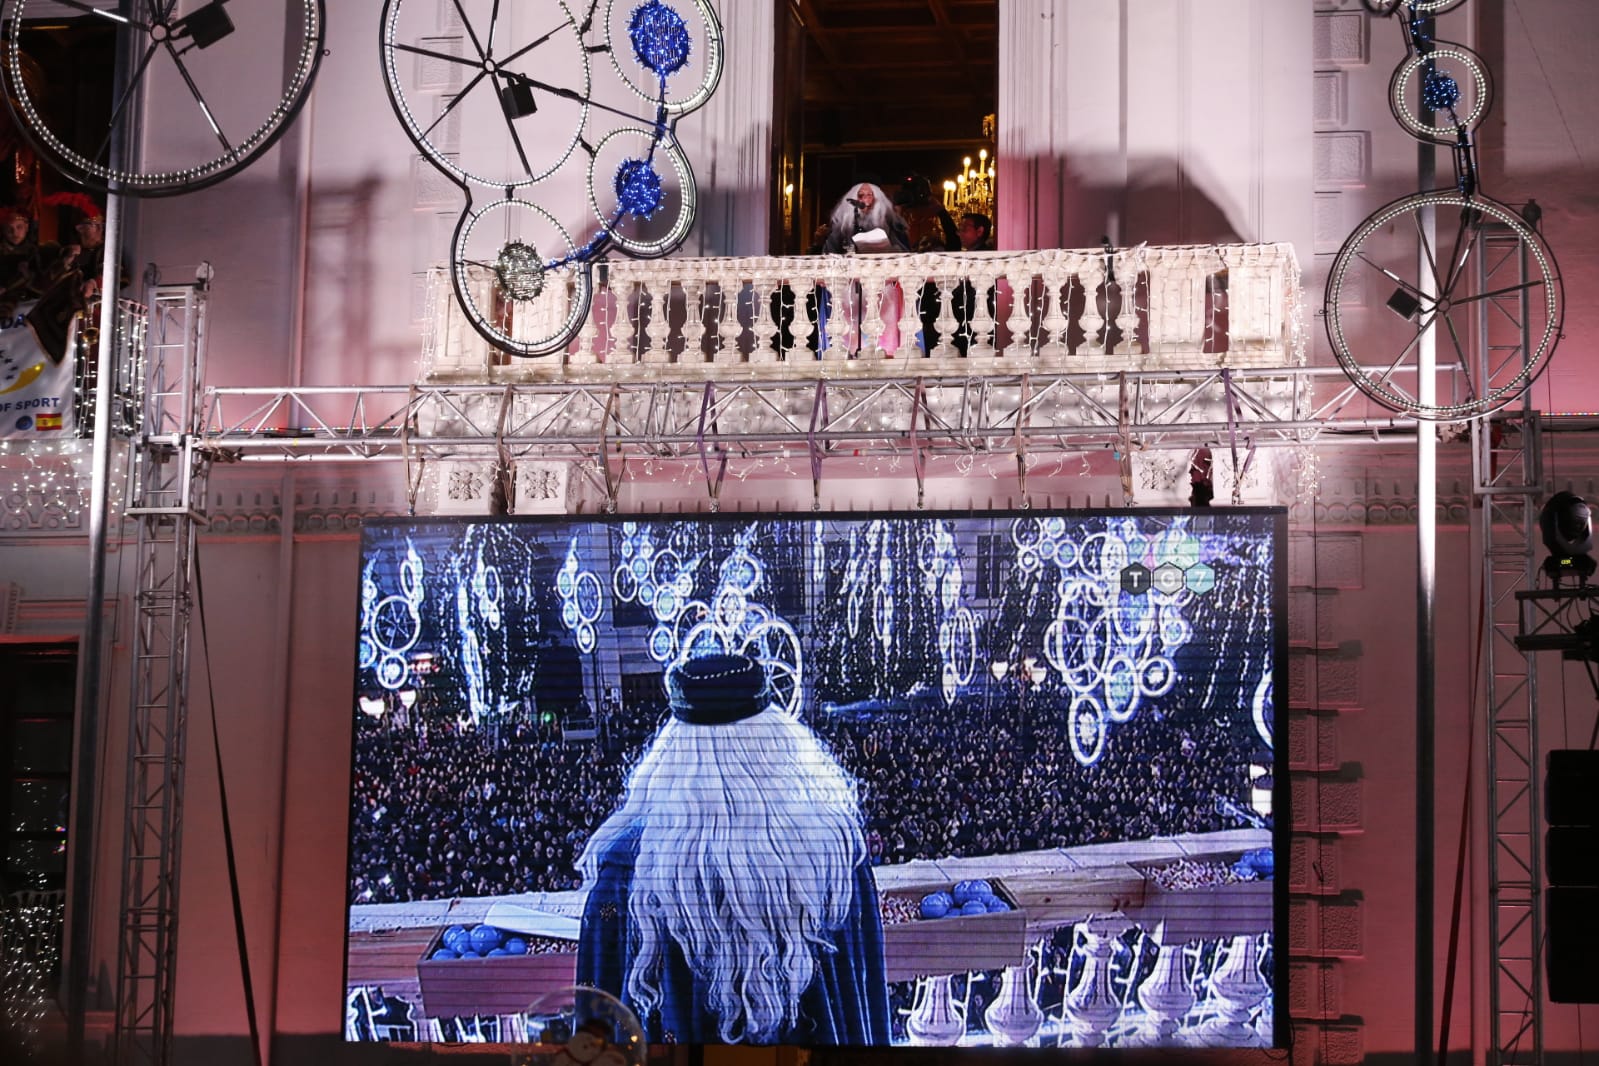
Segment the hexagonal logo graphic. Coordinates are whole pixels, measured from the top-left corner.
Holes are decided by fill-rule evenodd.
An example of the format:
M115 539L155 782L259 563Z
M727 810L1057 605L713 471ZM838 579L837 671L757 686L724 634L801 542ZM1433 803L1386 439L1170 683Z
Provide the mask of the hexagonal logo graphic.
M1165 563L1155 569L1152 575L1152 584L1155 589L1166 594L1171 594L1180 590L1183 586L1183 570L1174 564L1170 563Z
M1140 595L1146 593L1151 585L1151 574L1148 568L1137 562L1122 569L1120 573L1120 580L1122 591L1131 595Z
M1184 580L1187 587L1196 594L1205 594L1214 589L1216 582L1216 576L1212 567L1204 563L1199 563L1185 570Z

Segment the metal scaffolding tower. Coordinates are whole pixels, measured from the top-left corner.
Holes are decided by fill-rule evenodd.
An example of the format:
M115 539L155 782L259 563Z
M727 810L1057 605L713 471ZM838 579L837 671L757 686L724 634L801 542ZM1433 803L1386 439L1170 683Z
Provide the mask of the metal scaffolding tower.
M192 284L152 286L143 351L124 361L135 385L127 517L137 523L134 660L132 665L118 961L116 1061L123 1064L169 1062L172 1030L186 728L189 632L194 541L202 517L207 460L197 444L203 367L208 267Z
M1541 421L1524 392L1520 406L1505 414L1472 423L1474 487L1478 499L1484 610L1488 632L1483 646L1486 724L1486 809L1491 829L1488 854L1488 888L1490 1066L1542 1063L1543 1049L1543 990L1537 669L1533 654L1517 644L1522 619L1519 595L1536 588L1536 527L1543 486ZM1479 360L1501 365L1525 358L1529 348L1525 248L1514 234L1486 230L1477 260L1479 293L1513 287L1512 296L1479 302Z

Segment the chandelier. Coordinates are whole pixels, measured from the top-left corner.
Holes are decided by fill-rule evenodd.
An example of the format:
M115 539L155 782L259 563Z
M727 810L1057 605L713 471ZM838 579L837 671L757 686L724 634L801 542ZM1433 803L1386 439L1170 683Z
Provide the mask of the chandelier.
M996 160L991 160L987 147L979 151L975 167L972 157L965 156L962 163L963 171L953 180L943 182L945 208L956 218L968 213L981 214L993 220L997 177Z

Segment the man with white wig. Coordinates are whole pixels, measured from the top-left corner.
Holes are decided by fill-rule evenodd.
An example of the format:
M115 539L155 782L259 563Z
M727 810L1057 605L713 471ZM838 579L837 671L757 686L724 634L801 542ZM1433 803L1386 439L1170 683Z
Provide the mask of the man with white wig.
M595 832L579 862L588 890L579 945L577 982L615 994L639 1014L652 1042L826 1045L887 1045L890 1037L882 926L854 782L805 725L769 701L763 666L745 656L711 655L673 666L665 681L673 712L629 774L620 808Z

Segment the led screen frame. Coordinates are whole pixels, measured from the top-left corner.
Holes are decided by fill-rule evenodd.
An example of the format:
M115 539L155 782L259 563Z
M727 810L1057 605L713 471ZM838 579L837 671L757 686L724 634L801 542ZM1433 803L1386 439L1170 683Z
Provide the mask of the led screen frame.
M680 1033L647 1014L647 1038L656 1042L859 1043L1066 1046L1286 1046L1287 727L1286 514L1282 508L388 519L365 524L354 728L345 996L346 1040L535 1042L543 1003L578 981L625 983L632 958L583 950L586 889L606 867L580 878L571 862L619 804L626 773L671 714L665 668L706 651L752 652L766 686L760 698L798 718L854 783L882 929L864 940L887 983L887 1028L850 1019L884 1014L870 995L825 1024L792 1009L759 1034L720 1024ZM885 813L891 803L936 791L933 777L885 776L879 753L933 735L944 748L924 765L951 761L962 736L977 767L943 829ZM1059 805L1098 791L1114 772L1115 813L1063 816ZM478 956L477 925L523 942L520 953ZM1228 787L1160 815L1205 772ZM1032 789L1031 799L980 797L994 782ZM853 936L814 949L824 961L860 949ZM1095 689L1090 725L1061 729ZM1155 931L1186 936L1183 952L1160 950ZM549 797L578 795L579 813L554 813ZM826 980L859 988L860 974L824 968ZM1115 1018L1095 1020L1094 1000L1118 1002ZM982 812L1004 809L1018 824L1003 830ZM1066 833L1085 826L1104 839L1088 844ZM401 774L435 778L420 791Z

